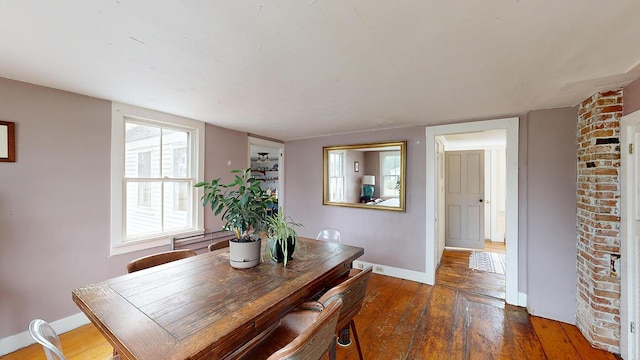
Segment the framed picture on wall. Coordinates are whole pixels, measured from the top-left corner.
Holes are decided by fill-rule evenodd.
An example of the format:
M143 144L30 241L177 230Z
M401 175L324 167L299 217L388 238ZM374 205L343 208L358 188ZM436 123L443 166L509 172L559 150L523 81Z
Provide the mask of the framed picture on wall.
M0 121L0 162L15 162L15 123L12 122Z

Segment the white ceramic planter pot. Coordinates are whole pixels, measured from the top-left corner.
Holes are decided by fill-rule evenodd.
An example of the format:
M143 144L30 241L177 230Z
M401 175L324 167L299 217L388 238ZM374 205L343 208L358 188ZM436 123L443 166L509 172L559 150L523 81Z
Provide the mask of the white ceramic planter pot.
M241 242L229 241L230 265L235 268L244 269L254 267L260 263L261 245L261 240L251 242Z

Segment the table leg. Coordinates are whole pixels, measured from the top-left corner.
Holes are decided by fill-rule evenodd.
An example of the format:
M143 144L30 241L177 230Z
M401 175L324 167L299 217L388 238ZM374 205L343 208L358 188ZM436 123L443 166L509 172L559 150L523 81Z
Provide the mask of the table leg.
M333 340L329 352L329 360L336 360L336 345L337 339L334 335Z
M350 333L349 325L348 325L339 331L338 336L337 343L342 346L347 346L351 344Z

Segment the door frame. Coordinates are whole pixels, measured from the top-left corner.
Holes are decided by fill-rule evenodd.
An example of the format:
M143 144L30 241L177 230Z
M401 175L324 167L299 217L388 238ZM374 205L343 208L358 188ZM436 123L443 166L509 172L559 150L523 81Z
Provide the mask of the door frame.
M640 345L636 343L634 336L630 331L630 322L638 318L638 310L635 303L635 293L640 289L636 288L640 266L629 259L639 251L637 244L630 240L633 236L633 223L627 219L633 216L633 202L627 201L627 197L635 193L634 185L629 180L629 176L633 171L638 172L630 161L628 151L629 145L632 141L633 134L630 130L633 126L640 125L640 110L623 116L620 122L621 139L621 164L620 168L621 178L621 202L620 206L621 210L620 218L621 222L620 228L621 252L621 302L620 306L621 338L620 350L623 358L633 360L637 352L636 348ZM638 153L640 144L634 144L634 152ZM636 333L638 324L636 323Z
M519 292L519 254L518 249L519 213L518 170L519 138L519 117L508 118L426 127L426 250L425 279L427 284L434 285L438 257L437 238L435 222L437 218L436 187L436 136L492 130L505 129L507 142L506 153L506 185L507 189L506 202L506 286L505 299L508 304L520 306L526 306L526 294Z

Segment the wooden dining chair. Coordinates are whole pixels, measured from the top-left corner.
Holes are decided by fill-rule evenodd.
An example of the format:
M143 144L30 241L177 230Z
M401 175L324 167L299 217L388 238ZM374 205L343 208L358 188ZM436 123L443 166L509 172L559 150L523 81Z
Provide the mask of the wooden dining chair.
M254 360L266 359L271 360L297 359L314 360L322 359L327 357L332 346L340 311L343 303L341 299L336 299L325 306L315 302L316 306L299 308L291 312L281 319L277 327L266 336L262 340L240 356L239 359Z
M340 280L342 281L330 289L319 298L318 302L325 305L337 299L343 299L343 305L339 317L337 327L337 332L348 326L351 328L356 345L360 360L363 360L363 357L355 325L354 318L359 312L362 307L366 294L368 283L372 273L372 267L370 266L363 270L355 269L351 269L348 275Z
M154 254L133 260L127 264L127 269L128 273L130 273L163 264L182 259L197 255L195 251L190 249L181 249Z
M229 247L229 241L230 240L226 239L225 240L214 242L208 245L208 249L210 252L213 251Z

